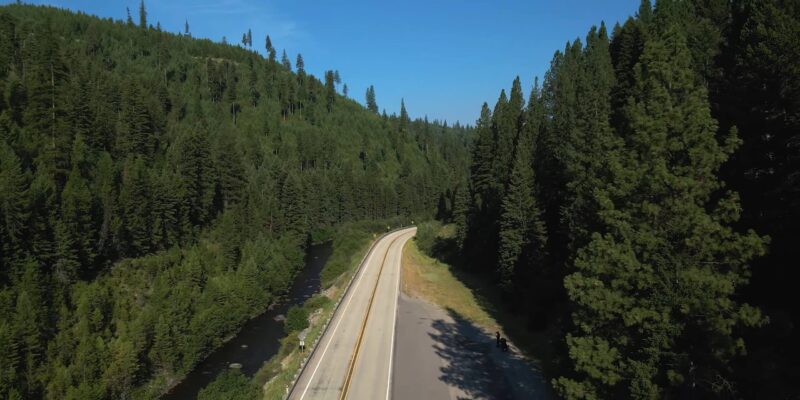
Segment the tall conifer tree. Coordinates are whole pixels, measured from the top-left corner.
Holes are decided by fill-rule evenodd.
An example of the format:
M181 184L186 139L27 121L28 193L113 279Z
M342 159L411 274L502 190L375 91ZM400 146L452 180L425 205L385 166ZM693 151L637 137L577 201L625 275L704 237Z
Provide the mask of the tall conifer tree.
M123 170L119 201L123 217L122 230L123 239L121 242L124 254L128 256L138 256L150 250L151 236L151 216L150 205L151 193L150 182L145 165L144 159L140 157L130 157L126 160Z
M408 129L408 126L410 122L409 116L405 106L404 99L401 98L401 104L399 120L399 129L400 133L406 133Z
M26 208L26 180L22 170L19 159L11 148L4 141L0 141L0 268L0 282L8 282L12 269L12 265L20 260L22 245L25 238Z
M380 111L376 102L376 98L374 86L370 85L367 89L366 96L366 103L367 109L377 114Z
M291 63L286 53L285 48L282 53L281 59L281 63L286 70L290 71L292 70Z
M541 254L526 254L527 259L523 259L523 249L527 247L542 248L533 242L544 244L544 226L540 218L540 212L534 196L535 190L534 173L532 167L533 143L532 132L526 129L521 132L515 148L514 160L505 195L502 200L499 227L498 271L501 287L509 298L516 293L515 289L524 288L521 269L531 267L530 262L533 257L541 260Z
M147 24L147 13L145 7L144 1L142 0L140 1L139 12L139 24L140 28L145 29L147 29L148 25Z
M620 143L610 125L611 106L610 101L610 93L614 83L614 75L609 52L609 44L605 26L601 25L599 29L593 27L588 33L575 80L575 89L581 99L575 103L575 128L566 149L570 155L567 167L568 180L565 185L567 198L562 209L562 217L568 241L568 260L574 258L576 250L588 242L590 233L600 230L597 215L598 206L594 197L594 188L606 186L609 182L608 161L614 158Z
M326 104L327 112L331 112L333 108L333 105L336 99L335 83L333 71L326 71L325 76L325 82Z
M269 35L267 35L265 41L265 46L267 53L269 62L275 62L276 60L276 51L272 44L272 43L271 39Z
M760 323L759 311L735 301L736 290L748 281L747 261L763 251L763 241L755 233L737 234L728 226L739 218L737 196L729 192L714 202L711 196L723 186L714 175L738 142L730 134L721 145L715 135L716 124L710 115L705 89L695 83L685 38L674 24L667 24L656 37L647 42L636 75L635 96L625 109L625 149L613 167L614 183L596 189L604 233L593 233L590 243L579 251L575 263L576 271L565 279L566 290L575 307L572 317L576 328L566 339L577 376L556 380L561 395L567 398L657 398L678 394L682 387L720 396L726 387L718 384L728 373L729 359L743 350L741 339L734 334L734 327Z

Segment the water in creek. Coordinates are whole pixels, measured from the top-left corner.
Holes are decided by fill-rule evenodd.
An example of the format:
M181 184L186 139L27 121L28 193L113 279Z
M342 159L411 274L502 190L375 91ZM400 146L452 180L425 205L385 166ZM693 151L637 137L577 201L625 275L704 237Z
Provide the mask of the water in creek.
M298 274L284 301L275 305L270 309L246 323L237 335L218 349L214 351L169 392L161 398L165 400L195 399L200 390L213 380L219 373L230 367L232 363L240 363L242 372L250 378L268 360L279 351L280 340L284 335L283 318L290 306L303 303L320 290L320 273L332 251L331 242L309 246L304 268Z

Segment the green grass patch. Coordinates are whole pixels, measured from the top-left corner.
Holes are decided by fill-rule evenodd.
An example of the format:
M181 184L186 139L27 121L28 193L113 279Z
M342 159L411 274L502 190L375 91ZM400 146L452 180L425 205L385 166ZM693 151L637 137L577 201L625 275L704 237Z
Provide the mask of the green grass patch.
M528 320L526 316L511 312L502 301L502 296L492 277L487 275L464 270L435 258L422 249L427 248L433 252L442 248L447 248L447 240L453 237L455 231L453 225L444 225L434 222L419 225L424 228L421 236L419 227L417 237L406 246L403 258L403 289L405 293L423 299L444 309L450 309L467 320L491 332L500 331L514 343L526 357L539 363L546 373L555 369L557 341L560 336L553 325L541 331L535 331L528 328Z
M404 270L403 279L403 288L406 293L412 296L421 298L439 306L444 309L451 309L473 323L490 330L497 330L499 326L497 322L480 303L474 292L453 274L453 267L428 256L421 251L417 242L412 240L406 247L403 259Z
M309 313L333 303L331 299L324 295L320 294L316 294L304 303L303 308Z

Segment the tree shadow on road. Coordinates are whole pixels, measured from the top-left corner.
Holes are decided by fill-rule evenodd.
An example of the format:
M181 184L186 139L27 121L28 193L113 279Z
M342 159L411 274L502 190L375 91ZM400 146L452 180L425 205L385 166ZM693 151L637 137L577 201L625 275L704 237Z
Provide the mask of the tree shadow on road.
M478 328L455 311L448 308L447 312L452 320L439 319L432 322L435 331L430 334L435 343L434 347L437 354L445 361L439 379L447 384L460 390L459 399L549 399L553 397L540 371L516 352L503 353L495 345L495 338L489 333Z
M563 340L564 334L558 327L565 325L559 319L568 314L564 309L565 305L557 300L557 293L552 293L552 288L559 284L542 280L536 282L530 289L541 300L530 313L514 310L503 298L498 286L494 284L496 278L491 274L470 269L465 266L465 260L459 256L454 238L437 236L433 240L431 252L426 254L435 259L450 266L450 271L454 277L470 290L480 308L488 314L499 326L504 333L530 359L535 360L548 377L559 376L562 371L564 361L561 357L565 352Z

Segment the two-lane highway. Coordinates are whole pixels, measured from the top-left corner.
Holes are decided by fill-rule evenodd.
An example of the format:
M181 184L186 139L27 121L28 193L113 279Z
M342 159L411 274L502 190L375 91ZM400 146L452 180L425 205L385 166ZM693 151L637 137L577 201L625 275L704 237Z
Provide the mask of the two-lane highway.
M416 228L409 228L388 234L376 243L335 313L326 332L320 341L289 396L290 399L388 399L390 395L396 314L403 245L416 234Z

